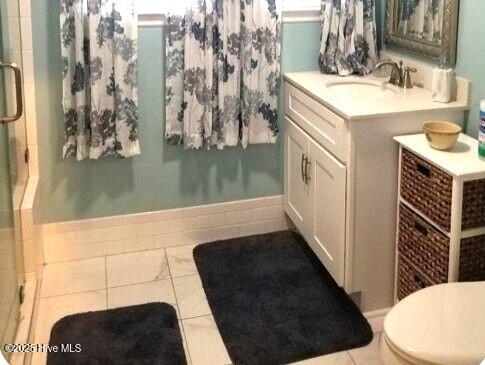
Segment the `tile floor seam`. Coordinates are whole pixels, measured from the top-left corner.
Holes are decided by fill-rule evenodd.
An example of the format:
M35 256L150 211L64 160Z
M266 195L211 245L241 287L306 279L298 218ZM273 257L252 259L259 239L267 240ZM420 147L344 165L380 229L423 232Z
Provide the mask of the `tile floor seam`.
M172 277L175 279L184 278L194 276L199 276L200 278L200 275L197 271L197 274L190 274L178 276Z
M354 365L358 365L356 361L352 356L350 352L351 351L346 351L347 354L351 360Z
M86 290L75 290L71 292L57 294L44 296L39 299L45 299L63 297L69 295L74 295L94 292L102 290L106 290L106 297L107 295L106 303L107 307L109 305L108 294L108 290L123 287L129 287L139 285L148 284L152 283L163 282L167 280L171 280L170 273L168 278L157 280L152 280L129 284L127 285L117 285L110 288L107 283L108 273L107 257L104 257L105 270L104 271L105 278L105 282L102 287L101 285L95 288L91 288ZM164 249L151 250L154 251L162 251L166 259L166 254ZM172 281L170 284L173 290ZM168 261L167 263L167 269L168 267ZM80 259L76 261L81 261Z
M167 281L171 280L171 278L167 278L165 279L153 280L144 282L128 284L126 285L120 285L108 287L105 289L117 289L125 287L129 287L141 285L150 283L154 283Z
M87 261L96 259L100 259L106 256L107 255L96 255L98 256L86 257L80 258L63 261L49 263L45 263L43 269L44 270L48 267L54 265L62 265L71 263L71 264L76 262ZM118 253L117 255L124 254L122 253Z
M57 261L46 263L45 266L59 264L63 264L75 262L79 261L92 259L106 257L118 256L126 254L133 254L141 252L153 251L162 249L171 248L176 248L180 247L189 246L193 244L186 244L182 245L172 246L152 248L146 249L142 249L133 251L129 251L110 254L104 254L91 256L87 257L68 260ZM98 243L100 244L107 243L112 241L102 241ZM148 236L151 237L156 237L154 236Z
M35 318L32 322L35 324L34 326L32 339L33 343L37 343L38 336L37 331L37 325L38 327L40 321L39 320L41 312L40 309L40 302L42 298L40 297L42 292L43 279L43 275L40 275L40 282L38 285L38 294L39 294L38 298L35 298L36 303L34 305L34 314ZM45 264L44 264L42 268L42 272L44 270ZM33 357L32 355L31 362L32 364Z
M181 279L185 279L189 278L193 279L197 279L197 281L200 281L201 289L201 290L203 294L205 303L207 303L207 306L209 310L209 313L202 314L198 315L184 317L183 319L187 319L198 318L208 316L213 316L213 314L208 301L202 282L202 280L198 272L197 273L197 274L188 275L183 277L178 277L171 279L174 281ZM177 293L175 289L175 283L173 283L174 285L175 296L177 297ZM182 319L182 313L180 313L181 317Z
M180 276L174 277L171 279L179 279L191 277L199 277L201 279L200 275L198 272L195 274L191 274Z
M106 309L108 309L108 285L107 262L107 258L105 255L104 259L105 267L105 283L106 289L105 287L106 292L106 296L105 300L106 304Z
M189 355L188 363L192 365L192 355L189 348L187 339L185 327L183 323L183 319L181 317L180 310L174 284L170 266L170 264L166 250L167 249L164 249L165 257L167 262L167 266L169 271L169 278L171 282L172 288L174 295L175 303L177 312L180 314L180 323L182 327L181 332L186 345L187 351L188 357Z
M186 355L188 356L187 363L186 365L193 365L192 360L192 356L189 349L184 327L182 321L182 319L178 319L178 323L180 326L181 327L180 330L182 336L182 340L184 344L185 342L184 351L186 347Z
M115 282L111 284L108 275L108 287L116 287L134 284L141 284L156 281L168 279L171 277L169 272L167 277L162 277L164 267L166 267L168 272L168 261L160 262L165 265L159 266L155 266L159 264L159 258L164 257L166 261L167 259L164 247L141 252L125 253L107 257L108 262L110 262L113 267L113 271L119 271L118 276L125 279L119 280L110 280ZM155 272L151 273L155 276L151 276L143 278L138 278L139 272L135 273L129 271L139 266L147 257L150 260L149 265L156 265L152 268ZM124 262L129 257L133 258L128 262ZM133 281L133 276L137 278ZM108 273L110 271L108 266ZM125 280L129 279L127 283ZM157 256L155 260L153 259Z
M181 318L182 321L185 320L201 318L210 316L214 317L212 313L212 311L210 314L206 314L202 315L192 316L184 318ZM214 320L215 322L215 317Z
M100 288L96 288L87 290L71 292L60 294L46 296L42 296L38 299L40 300L54 298L65 296L80 294L86 293L95 292L103 290L107 291L107 289L106 287L102 287Z

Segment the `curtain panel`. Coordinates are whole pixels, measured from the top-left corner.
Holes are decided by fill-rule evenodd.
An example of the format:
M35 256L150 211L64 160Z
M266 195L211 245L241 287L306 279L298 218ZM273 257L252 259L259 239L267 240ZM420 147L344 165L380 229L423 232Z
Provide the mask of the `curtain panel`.
M63 104L65 128L65 135L63 151L63 158L73 157L78 160L99 158L109 156L124 158L140 154L138 135L137 59L137 24L132 0L60 0L60 26L63 73Z
M346 76L353 74L365 75L372 71L377 61L376 28L375 19L375 0L322 0L321 7L321 46L319 58L319 64L322 73L335 74Z
M398 33L425 40L433 43L440 42L441 40L442 25L444 13L444 0L401 0L399 10L399 20Z
M275 0L188 0L186 11L179 14L170 14L167 18L166 62L166 140L168 144L181 144L187 149L196 149L216 147L220 149L240 144L245 148L250 144L275 143L279 132L277 118L281 45L280 38L281 16Z

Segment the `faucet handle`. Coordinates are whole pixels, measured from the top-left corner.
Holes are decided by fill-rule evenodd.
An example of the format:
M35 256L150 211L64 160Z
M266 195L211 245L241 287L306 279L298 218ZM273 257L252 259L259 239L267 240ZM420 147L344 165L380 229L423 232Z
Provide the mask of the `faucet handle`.
M404 80L403 84L405 89L409 89L413 88L412 82L411 79L411 73L416 73L417 71L418 70L414 67L412 67L407 66L404 70Z

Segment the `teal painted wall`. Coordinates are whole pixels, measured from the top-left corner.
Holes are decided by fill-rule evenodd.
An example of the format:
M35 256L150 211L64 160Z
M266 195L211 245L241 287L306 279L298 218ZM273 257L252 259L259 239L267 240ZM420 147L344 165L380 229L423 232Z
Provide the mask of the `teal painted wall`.
M464 0L460 2L460 11L458 41L458 54L456 68L457 74L466 78L472 80L472 104L468 120L467 129L467 133L476 139L478 135L478 117L480 100L485 99L485 51L484 24L483 17L485 14L485 1L481 0Z
M42 204L39 219L43 222L61 221L174 208L282 194L282 145L251 146L246 150L239 148L228 149L224 151L185 151L179 147L167 146L162 141L164 126L162 37L162 28L141 28L139 32L139 83L141 156L125 160L110 160L77 162L61 160L63 125L61 98L61 64L59 38L58 1L46 0L32 0L36 90ZM282 67L284 71L306 70L317 69L317 56L319 44L318 23L284 24Z
M126 160L85 161L81 163L61 160L63 125L61 102L61 76L58 12L58 2L49 0L32 0L33 25L40 164L42 205L37 218L42 222L50 222L174 208L280 194L282 190L282 146L250 146L246 151L238 148L216 151L184 151L178 147L166 146L163 142L164 118L163 91L163 30L159 28L141 28L139 36L139 80L141 156ZM480 18L477 14L485 14L485 0L467 0L461 2L458 47L457 74L473 80L473 103L467 130L470 135L477 136L478 104L485 95L485 42L482 37ZM282 71L312 70L317 69L317 57L319 45L319 23L288 23L283 25L283 44ZM385 0L378 0L376 13L379 38L382 31Z

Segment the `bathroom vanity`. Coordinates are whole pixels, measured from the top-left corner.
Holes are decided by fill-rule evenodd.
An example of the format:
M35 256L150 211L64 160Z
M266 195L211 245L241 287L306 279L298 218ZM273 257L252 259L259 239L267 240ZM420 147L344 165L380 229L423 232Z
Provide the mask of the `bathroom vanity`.
M421 132L423 122L430 120L444 120L461 124L469 104L468 95L469 81L459 79L454 103L442 104L431 102L431 91L417 87L407 90L386 83L386 79L353 77L343 78L318 72L285 73L285 89L284 160L285 164L284 207L287 214L337 283L350 294L364 312L375 311L393 306L396 224L396 204L398 169L398 147L393 140L394 136Z

